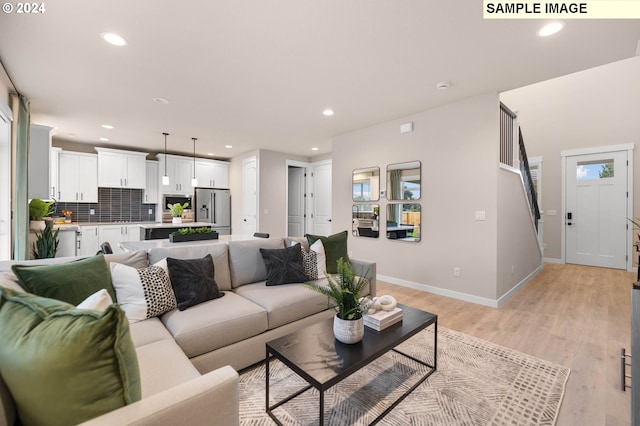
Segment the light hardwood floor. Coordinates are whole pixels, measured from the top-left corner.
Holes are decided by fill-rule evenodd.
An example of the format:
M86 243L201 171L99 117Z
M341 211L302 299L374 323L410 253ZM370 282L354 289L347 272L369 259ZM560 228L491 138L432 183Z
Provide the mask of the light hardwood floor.
M630 352L630 293L635 274L624 271L571 265L545 264L544 269L502 306L496 309L378 281L377 295L391 294L401 303L438 314L440 325L553 362L569 367L571 371L557 423L558 426L590 425L630 425L630 390L620 391L620 351L623 346Z

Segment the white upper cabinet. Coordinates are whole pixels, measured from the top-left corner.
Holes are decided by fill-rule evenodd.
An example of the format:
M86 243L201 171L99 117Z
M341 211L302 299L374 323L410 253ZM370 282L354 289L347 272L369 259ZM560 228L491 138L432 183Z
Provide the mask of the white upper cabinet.
M145 189L143 195L143 204L157 204L159 199L158 195L159 187L159 165L157 161L152 161L146 160L146 180Z
M190 181L193 177L193 158L171 155L166 155L166 172L169 179L169 185L160 184L160 192L165 194L186 195L193 195L193 188ZM165 169L165 154L158 154L159 164L159 175L163 177Z
M200 159L195 162L195 173L198 183L198 187L223 188L228 188L228 163L226 163L212 160Z
M101 148L95 147L98 152L98 186L103 187L116 188L145 189L146 175L146 159L147 153Z
M59 154L62 149L58 148L52 147L50 151L50 168L49 170L50 174L49 183L50 189L50 193L48 198L53 199L57 199L59 195L58 193L59 191Z
M33 124L30 127L30 144L28 160L28 198L34 198L49 199L51 190L50 171L51 127Z
M57 200L64 202L98 202L98 183L97 174L98 160L96 154L90 154L64 151L60 151L58 157L59 161L58 180L59 187Z

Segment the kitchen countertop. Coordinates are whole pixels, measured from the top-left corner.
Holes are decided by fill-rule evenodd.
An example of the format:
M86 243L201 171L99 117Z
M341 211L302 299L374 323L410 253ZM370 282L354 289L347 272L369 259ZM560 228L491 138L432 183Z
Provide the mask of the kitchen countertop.
M148 240L139 241L121 242L117 245L126 252L138 250L145 250L147 251L153 248L180 247L195 245L220 244L227 243L230 241L252 240L257 238L256 237L244 235L220 235L218 239L212 240L190 241L186 242L172 243L168 239Z
M156 228L173 228L196 227L211 227L213 223L205 222L184 222L180 224L174 224L170 222L158 223L160 222L155 222L151 223L141 223L140 226L145 229Z
M213 225L208 222L184 222L181 224L174 224L170 222L141 222L133 221L129 222L121 221L117 221L113 222L78 222L54 224L54 229L59 229L60 232L67 231L78 231L80 226L99 226L112 225L127 226L131 225L135 226L139 226L144 229L157 228L173 228L196 227L210 227ZM34 232L33 228L30 232Z

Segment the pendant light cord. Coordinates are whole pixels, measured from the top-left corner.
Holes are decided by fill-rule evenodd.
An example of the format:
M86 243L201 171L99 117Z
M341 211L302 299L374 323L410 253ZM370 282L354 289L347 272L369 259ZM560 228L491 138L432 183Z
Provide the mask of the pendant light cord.
M164 161L165 171L164 176L167 176L167 156L166 158L167 152L167 137L169 134L165 132L162 134L164 135L165 143L165 147L164 152L165 156Z

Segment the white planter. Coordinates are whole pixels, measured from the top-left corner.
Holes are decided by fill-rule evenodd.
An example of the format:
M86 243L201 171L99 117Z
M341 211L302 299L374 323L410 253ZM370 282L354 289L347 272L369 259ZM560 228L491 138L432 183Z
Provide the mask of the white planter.
M172 223L175 224L181 224L182 222L182 217L173 217L172 219Z
M35 230L43 230L45 227L45 221L43 220L31 220L30 223L30 229Z
M335 338L339 341L346 344L352 344L360 342L364 335L364 325L363 318L356 320L343 320L334 315L333 331Z

